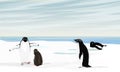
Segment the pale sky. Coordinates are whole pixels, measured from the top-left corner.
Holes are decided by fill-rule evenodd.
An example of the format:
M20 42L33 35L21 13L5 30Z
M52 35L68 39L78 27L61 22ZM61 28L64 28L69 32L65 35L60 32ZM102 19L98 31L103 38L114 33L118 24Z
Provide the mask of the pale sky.
M0 36L120 36L120 1L118 0L0 0Z

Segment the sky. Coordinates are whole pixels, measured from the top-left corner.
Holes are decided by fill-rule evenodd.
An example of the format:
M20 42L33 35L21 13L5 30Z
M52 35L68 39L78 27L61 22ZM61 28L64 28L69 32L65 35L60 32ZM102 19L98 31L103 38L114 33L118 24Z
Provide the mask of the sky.
M120 1L118 0L0 0L0 36L120 36Z

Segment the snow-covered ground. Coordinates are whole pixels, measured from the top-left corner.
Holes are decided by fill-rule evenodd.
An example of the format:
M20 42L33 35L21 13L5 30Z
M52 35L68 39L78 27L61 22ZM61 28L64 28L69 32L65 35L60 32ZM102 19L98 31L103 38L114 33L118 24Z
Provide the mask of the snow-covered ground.
M35 46L31 48L31 64L27 65L25 65L21 66L20 64L19 49L9 52L9 49L15 48L16 46L19 42L10 42L0 41L0 71L5 72L119 72L120 70L120 65L119 67L120 61L120 44L107 44L107 47L104 47L103 50L98 50L94 48L90 48L88 44L85 43L89 51L90 58L89 63L92 67L90 68L85 68L81 66L82 59L80 61L78 57L79 49L78 43L73 42L69 41L32 41L39 44L39 47ZM33 53L33 49L37 48L41 53L43 58L43 65L41 66L35 66L33 63L34 54Z

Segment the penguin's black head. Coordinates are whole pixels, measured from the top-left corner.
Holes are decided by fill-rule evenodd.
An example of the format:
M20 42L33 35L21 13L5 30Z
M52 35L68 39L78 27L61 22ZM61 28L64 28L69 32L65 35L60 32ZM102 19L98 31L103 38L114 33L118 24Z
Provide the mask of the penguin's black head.
M94 44L94 41L89 42L92 44Z
M34 49L34 53L36 56L39 52L37 49Z
M23 37L22 40L22 41L27 42L28 40L28 38L27 37Z
M80 39L75 39L74 41L78 43L82 43L84 42Z
M36 49L34 49L34 52L38 52L38 50Z

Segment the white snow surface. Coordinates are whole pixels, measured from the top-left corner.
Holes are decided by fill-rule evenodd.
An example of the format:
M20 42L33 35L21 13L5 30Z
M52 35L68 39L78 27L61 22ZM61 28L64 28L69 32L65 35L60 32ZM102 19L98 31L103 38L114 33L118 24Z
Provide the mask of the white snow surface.
M31 41L40 45L38 46L31 47L31 56L30 54L31 60L31 64L26 64L22 66L20 63L21 63L19 53L19 49L14 50L10 52L9 53L9 49L15 48L18 43L19 45L19 42L12 42L0 41L0 71L5 72L119 72L120 70L120 65L119 67L120 61L120 44L107 44L106 43L107 47L104 47L103 50L98 50L94 48L90 48L89 44L87 43L85 43L89 51L89 64L93 67L89 68L86 68L81 65L82 60L83 59L79 60L78 55L79 51L79 47L78 43L73 42L69 41ZM33 62L34 57L33 50L37 48L42 55L43 61L43 65L39 66L35 66Z

